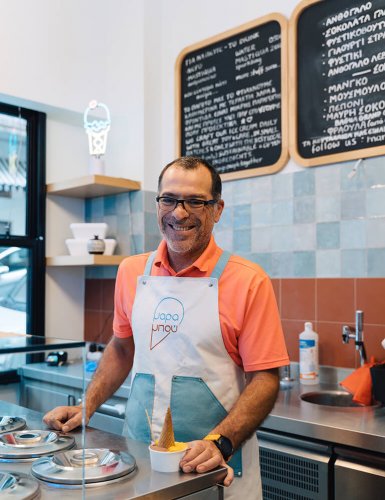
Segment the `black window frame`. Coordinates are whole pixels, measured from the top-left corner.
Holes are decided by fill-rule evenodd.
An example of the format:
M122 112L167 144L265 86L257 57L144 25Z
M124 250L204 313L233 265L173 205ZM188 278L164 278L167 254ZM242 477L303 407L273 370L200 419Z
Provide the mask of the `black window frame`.
M31 277L27 281L27 317L26 334L45 336L45 244L46 220L46 114L41 112L0 102L0 113L25 119L27 123L27 166L26 205L26 228L25 235L20 236L8 234L0 234L0 246L7 247L12 246L29 249L30 253L29 271Z

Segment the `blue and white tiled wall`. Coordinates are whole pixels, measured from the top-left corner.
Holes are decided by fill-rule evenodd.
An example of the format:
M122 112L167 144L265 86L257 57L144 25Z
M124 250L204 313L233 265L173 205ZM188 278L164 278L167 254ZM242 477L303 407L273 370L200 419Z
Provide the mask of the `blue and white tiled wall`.
M258 263L274 278L297 277L385 277L385 157L377 157L363 160L358 166L356 161L303 169L287 174L284 170L276 174L222 183L225 208L221 219L215 228L215 235L218 245ZM156 248L160 240L156 217L155 191L137 191L110 196L86 200L86 221L106 221L109 226L108 236L118 239L117 254L130 254L146 252ZM87 278L115 278L116 267L87 268Z
M310 168L304 168L299 171L251 178L223 183L223 197L226 206L222 218L215 228L216 240L220 246L260 264L273 277L385 277L385 157L377 157L364 160L357 165L356 161Z

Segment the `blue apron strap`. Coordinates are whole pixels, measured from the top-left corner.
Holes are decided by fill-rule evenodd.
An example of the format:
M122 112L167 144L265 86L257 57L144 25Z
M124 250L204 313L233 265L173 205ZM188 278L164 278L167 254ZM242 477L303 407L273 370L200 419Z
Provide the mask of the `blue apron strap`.
M155 259L156 254L156 250L149 255L143 274L143 276L150 276L153 263Z
M227 263L231 256L231 253L227 251L223 251L223 252L218 260L216 265L211 275L212 279L213 278L219 279Z

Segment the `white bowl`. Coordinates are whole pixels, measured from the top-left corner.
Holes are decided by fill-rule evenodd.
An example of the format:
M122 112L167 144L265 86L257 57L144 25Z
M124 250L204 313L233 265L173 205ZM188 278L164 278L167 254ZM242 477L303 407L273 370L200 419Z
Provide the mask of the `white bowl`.
M88 240L89 239L67 239L66 238L65 243L68 249L70 255L75 256L89 255L88 254L87 246Z
M65 243L68 249L70 255L77 256L88 255L87 245L89 240L90 239L79 238L75 239L65 239ZM117 243L115 239L104 239L105 245L105 250L103 255L113 255L114 250Z
M167 451L160 451L152 449L150 444L149 448L150 454L151 467L154 471L163 472L175 472L179 471L179 464L187 449L187 444L186 448L180 451L169 452Z
M84 239L89 240L87 239L92 239L96 235L101 239L105 239L108 227L107 223L71 223L70 227L73 234L74 238Z

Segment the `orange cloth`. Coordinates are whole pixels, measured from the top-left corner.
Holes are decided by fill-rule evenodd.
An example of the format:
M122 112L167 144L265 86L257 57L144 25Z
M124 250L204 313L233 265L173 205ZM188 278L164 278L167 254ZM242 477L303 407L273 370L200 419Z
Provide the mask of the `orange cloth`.
M350 392L353 396L353 401L360 404L365 405L370 405L372 402L372 381L371 377L370 368L377 363L372 358L369 363L367 363L356 370L342 381L341 380L340 385Z
M235 363L246 371L265 370L289 364L285 343L272 284L266 273L256 264L238 256L232 255L219 280L219 312L222 335L225 347ZM149 253L129 257L122 262L118 271L115 290L115 309L113 327L115 337L126 338L132 336L131 321L132 309L135 297L137 277L143 274ZM171 267L168 260L167 249L165 241L160 242L152 271L153 276L204 277L210 276L222 251L211 236L210 243L203 253L191 266L177 273Z

